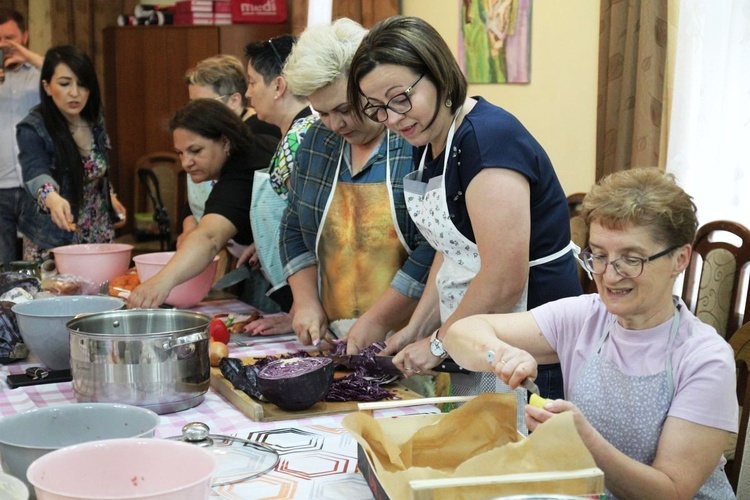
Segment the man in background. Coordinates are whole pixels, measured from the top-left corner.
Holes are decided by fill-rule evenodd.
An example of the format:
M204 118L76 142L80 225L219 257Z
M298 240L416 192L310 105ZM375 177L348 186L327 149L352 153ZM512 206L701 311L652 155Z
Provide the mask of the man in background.
M20 165L17 160L17 148L15 136L15 125L27 115L30 109L39 102L39 92L40 68L43 61L43 57L28 50L28 30L23 16L15 10L0 7L0 49L3 54L3 63L0 69L0 262L5 263L19 259L17 248L18 233L33 222L36 211L33 198L24 190Z

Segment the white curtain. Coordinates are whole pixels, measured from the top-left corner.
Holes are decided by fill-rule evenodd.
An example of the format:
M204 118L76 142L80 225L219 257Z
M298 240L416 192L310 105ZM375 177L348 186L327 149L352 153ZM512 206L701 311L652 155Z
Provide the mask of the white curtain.
M700 225L713 220L726 219L737 221L750 228L750 0L680 0L675 62L674 89L667 160L667 170L675 174L679 183L696 201Z

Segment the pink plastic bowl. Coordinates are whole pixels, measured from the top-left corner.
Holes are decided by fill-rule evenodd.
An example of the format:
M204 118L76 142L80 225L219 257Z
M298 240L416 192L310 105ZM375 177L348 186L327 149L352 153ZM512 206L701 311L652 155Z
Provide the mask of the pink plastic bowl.
M103 440L75 445L50 452L34 461L28 468L27 477L34 488L38 500L110 499L179 500L209 498L212 475L217 467L217 460L211 453L196 445L170 440L131 438Z
M52 249L57 270L61 274L69 274L83 277L91 281L97 286L104 282L109 280L116 276L126 274L131 262L132 245L113 243L103 243L101 244L79 244L57 247Z
M173 288L165 302L177 308L186 308L194 306L202 300L210 290L214 280L218 263L218 255L200 274ZM161 270L176 252L157 252L139 255L133 258L140 281L143 283Z

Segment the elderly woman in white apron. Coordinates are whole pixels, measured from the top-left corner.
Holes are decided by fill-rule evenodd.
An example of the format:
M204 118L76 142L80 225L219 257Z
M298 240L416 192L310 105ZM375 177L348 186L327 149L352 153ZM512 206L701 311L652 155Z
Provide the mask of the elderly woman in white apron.
M348 334L350 348L361 348L385 337L388 332L406 323L421 295L434 253L408 216L402 188L402 178L413 169L411 147L399 137L388 132L383 125L356 118L345 97L349 63L366 30L352 20L340 19L331 24L311 26L302 33L285 66L284 75L292 93L307 96L321 121L312 125L297 152L297 168L292 174L289 201L281 226L281 254L285 274L294 293L294 330L304 344L318 344L330 324L338 335Z
M480 315L456 322L449 330L444 343L456 360L470 369L491 371L513 387L528 377L534 377L538 363L561 362L565 383L565 397L546 404L543 409L526 406L526 422L531 430L557 413L574 412L577 430L604 474L609 497L730 499L735 497L723 470L725 445L738 427L734 350L712 327L698 320L672 292L675 281L689 263L698 220L691 197L675 184L674 177L654 167L614 173L592 189L583 201L582 214L590 230L589 248L579 254L586 270L592 274L599 293L559 300L519 314ZM486 351L494 351L494 364L487 363Z
M404 136L413 145L419 147L419 168L403 181L410 215L437 253L426 292L407 326L389 339L385 353L398 353L393 361L407 374L428 373L448 354L441 343L446 330L455 320L476 313L521 311L550 300L582 293L571 244L566 199L547 154L531 135L510 113L479 98L466 97L467 83L443 38L429 25L418 18L396 17L379 22L369 33L353 58L348 92L350 104L363 94L368 101L360 113ZM453 394L471 394L502 389L494 377L475 375L451 375ZM544 395L561 396L562 383L558 366L552 366L537 381ZM519 403L524 403L525 394L519 394Z

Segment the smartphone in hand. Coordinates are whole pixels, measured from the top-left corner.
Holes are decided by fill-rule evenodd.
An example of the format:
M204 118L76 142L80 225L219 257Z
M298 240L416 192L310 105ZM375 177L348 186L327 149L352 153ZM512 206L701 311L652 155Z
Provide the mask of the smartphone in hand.
M5 64L4 49L0 48L0 83L4 83L5 77L5 72L4 74L5 69L4 64Z

